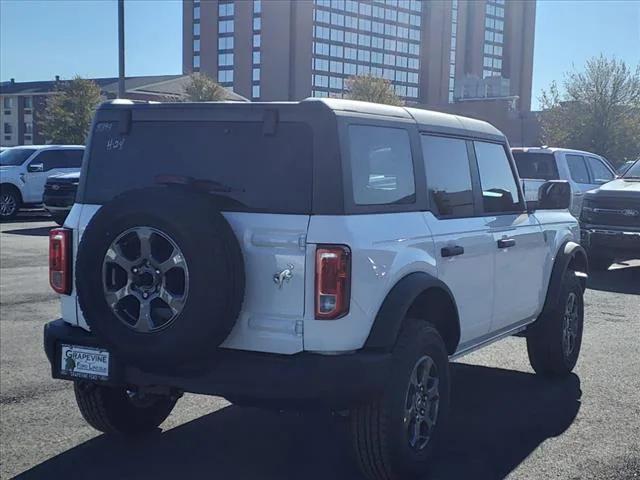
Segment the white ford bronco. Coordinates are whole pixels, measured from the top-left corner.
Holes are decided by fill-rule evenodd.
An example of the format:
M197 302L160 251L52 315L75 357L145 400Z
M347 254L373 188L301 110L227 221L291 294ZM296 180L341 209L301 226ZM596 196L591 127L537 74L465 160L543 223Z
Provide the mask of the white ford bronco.
M152 104L115 101L101 105L94 119L75 206L62 227L50 235L50 283L62 300L62 318L45 325L45 347L54 377L73 381L79 410L90 425L103 432L137 434L158 428L184 391L226 397L231 403L283 409L321 407L349 413L354 452L363 473L370 479L411 478L424 470L447 423L450 389L449 361L510 335L525 336L532 369L544 375L566 375L575 367L581 344L587 259L579 242L579 225L568 211L571 190L563 180L543 184L537 202L526 202L506 138L499 130L481 121L422 110L342 100L313 99L291 103Z

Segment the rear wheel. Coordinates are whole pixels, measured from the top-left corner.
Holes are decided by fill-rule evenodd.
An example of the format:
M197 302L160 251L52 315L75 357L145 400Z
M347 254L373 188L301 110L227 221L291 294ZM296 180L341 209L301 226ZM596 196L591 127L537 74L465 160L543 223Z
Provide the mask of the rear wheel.
M178 399L167 396L153 395L144 395L122 388L102 386L88 382L76 381L74 385L76 400L83 418L94 428L105 433L116 433L132 435L146 433L154 430L168 417Z
M583 293L579 279L573 271L569 270L564 275L559 301L553 310L542 315L527 333L527 348L531 366L537 373L547 375L568 375L575 366L580 352L583 330L583 318L584 314Z
M401 333L393 353L393 363L390 378L382 397L352 410L351 415L352 444L359 467L366 477L373 480L383 480L413 478L424 474L446 421L449 407L449 370L447 350L437 330L428 323L418 320L408 320Z
M0 190L0 219L5 220L10 220L16 216L21 204L20 196L16 189L11 187L2 187Z

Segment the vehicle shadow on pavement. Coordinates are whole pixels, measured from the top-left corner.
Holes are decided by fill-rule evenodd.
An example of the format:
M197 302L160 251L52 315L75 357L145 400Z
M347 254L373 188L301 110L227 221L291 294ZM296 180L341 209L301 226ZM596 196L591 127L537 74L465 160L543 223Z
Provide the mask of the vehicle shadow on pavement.
M137 440L100 436L59 455L31 469L19 477L24 479L81 478L84 474L93 479L131 478L180 479L194 478L239 479L336 479L351 480L361 478L349 456L347 421L319 413L287 414L230 406L167 431ZM439 455L432 468L430 479L502 479L546 439L561 434L571 425L580 407L580 383L576 374L561 380L550 381L528 373L471 365L453 364L452 418Z
M594 290L600 290L606 292L634 294L640 295L640 267L634 266L635 267L617 268L603 272L590 272L587 284L587 288Z
M28 236L48 236L51 229L57 226L52 224L51 226L31 228L15 229L10 230L6 230L1 233L5 234L19 235Z
M617 293L628 294L635 294L640 295L640 266L632 266L624 268L617 268L606 271L590 273L587 285L588 289Z

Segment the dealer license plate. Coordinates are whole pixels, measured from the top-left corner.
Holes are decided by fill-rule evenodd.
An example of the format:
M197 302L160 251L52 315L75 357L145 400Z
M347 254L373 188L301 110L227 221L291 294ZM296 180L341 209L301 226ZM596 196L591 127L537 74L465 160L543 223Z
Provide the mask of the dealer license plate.
M72 345L63 344L61 347L61 357L60 370L63 375L79 378L102 380L107 380L109 376L109 364L110 356L109 352L103 349Z

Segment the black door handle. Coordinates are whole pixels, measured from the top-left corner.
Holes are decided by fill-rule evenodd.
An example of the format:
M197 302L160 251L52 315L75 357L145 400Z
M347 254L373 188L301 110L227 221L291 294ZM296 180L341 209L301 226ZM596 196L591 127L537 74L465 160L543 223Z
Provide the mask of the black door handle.
M464 248L461 246L446 246L448 247L443 247L441 250L441 256L444 257L451 257L461 255L464 253Z
M516 242L515 239L501 239L497 241L498 248L502 249L515 246Z

